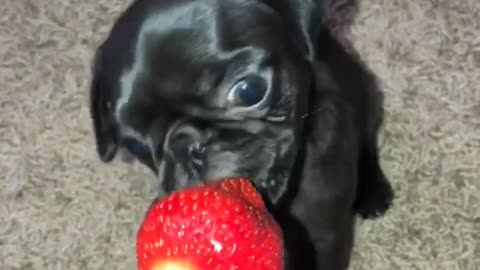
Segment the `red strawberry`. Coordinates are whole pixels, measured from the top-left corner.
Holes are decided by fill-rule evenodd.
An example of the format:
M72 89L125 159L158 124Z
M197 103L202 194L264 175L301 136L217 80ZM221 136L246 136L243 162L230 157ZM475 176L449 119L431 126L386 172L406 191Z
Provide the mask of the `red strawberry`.
M190 187L181 191L173 193L161 200L157 201L151 206L146 215L137 236L137 261L139 270L283 270L283 243L281 229L266 209L262 199L248 180L244 179L227 179L219 182L213 182L200 186Z

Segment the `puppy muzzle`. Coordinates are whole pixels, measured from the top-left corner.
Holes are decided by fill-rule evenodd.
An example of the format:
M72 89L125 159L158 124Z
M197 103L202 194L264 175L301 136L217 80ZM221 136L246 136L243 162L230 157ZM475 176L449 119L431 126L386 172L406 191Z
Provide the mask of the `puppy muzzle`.
M166 191L169 192L181 188L189 183L194 182L202 182L202 171L205 166L206 159L204 158L206 138L200 131L200 130L185 121L178 121L170 127L163 144L162 154L160 160L156 160L159 170L159 176L162 181Z

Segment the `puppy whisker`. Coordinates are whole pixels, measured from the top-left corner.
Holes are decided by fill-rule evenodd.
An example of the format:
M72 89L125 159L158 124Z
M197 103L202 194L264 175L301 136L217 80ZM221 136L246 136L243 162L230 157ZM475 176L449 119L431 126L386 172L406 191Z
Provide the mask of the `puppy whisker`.
M321 108L314 110L308 113L301 116L301 119L304 119L312 115L322 111L324 110L324 108Z

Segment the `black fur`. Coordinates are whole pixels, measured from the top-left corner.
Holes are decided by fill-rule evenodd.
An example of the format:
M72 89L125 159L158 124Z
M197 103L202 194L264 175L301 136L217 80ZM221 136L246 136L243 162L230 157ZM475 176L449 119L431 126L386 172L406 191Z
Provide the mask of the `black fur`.
M137 0L121 16L97 52L91 90L91 106L98 153L103 162L111 162L120 148L126 148L157 175L164 190L168 192L182 188L187 184L235 176L249 177L265 197L268 205L284 230L286 245L286 269L348 269L352 243L355 212L365 218L381 216L391 205L393 192L379 164L377 144L377 134L382 122L383 101L372 74L331 36L324 24L328 2L317 0ZM235 84L253 75L268 83L268 90L263 101L252 107L239 107L227 102Z

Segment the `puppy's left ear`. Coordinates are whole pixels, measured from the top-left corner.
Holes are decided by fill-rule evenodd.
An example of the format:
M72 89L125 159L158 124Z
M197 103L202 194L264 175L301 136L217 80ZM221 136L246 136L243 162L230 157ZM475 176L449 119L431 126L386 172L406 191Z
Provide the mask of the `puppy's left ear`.
M308 60L313 61L315 58L316 43L321 32L326 27L326 23L331 0L265 0L263 1L276 11L286 22L297 43L301 48Z
M90 88L90 109L96 141L97 152L101 160L105 162L110 162L116 155L118 147L116 124L113 114L112 89L107 85L101 59L101 50L99 49L95 56L93 68L92 80Z

